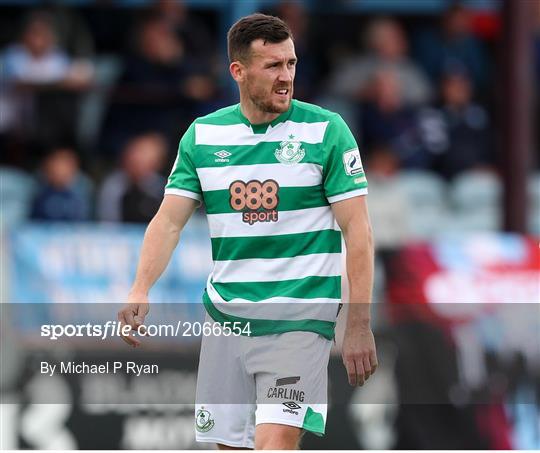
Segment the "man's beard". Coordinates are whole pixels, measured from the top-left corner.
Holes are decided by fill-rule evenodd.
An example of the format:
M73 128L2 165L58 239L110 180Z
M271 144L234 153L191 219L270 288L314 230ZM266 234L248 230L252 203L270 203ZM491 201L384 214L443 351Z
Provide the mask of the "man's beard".
M292 96L292 86L273 88L272 91L273 94L275 90L284 88L289 90L289 98L287 104L279 104L272 102L271 97L264 94L264 92L257 92L256 90L252 90L250 84L248 84L248 95L251 102L261 111L267 113L283 113L289 109L290 103Z

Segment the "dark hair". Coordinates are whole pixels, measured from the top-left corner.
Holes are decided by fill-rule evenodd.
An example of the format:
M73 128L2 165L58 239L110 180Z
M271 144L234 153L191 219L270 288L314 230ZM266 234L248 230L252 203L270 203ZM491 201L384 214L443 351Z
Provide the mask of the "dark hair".
M289 38L292 38L292 34L286 23L278 17L257 13L243 17L237 21L230 29L227 35L228 45L228 54L230 62L237 61L245 62L249 60L251 43L257 39L261 39L265 42L278 43L282 42Z

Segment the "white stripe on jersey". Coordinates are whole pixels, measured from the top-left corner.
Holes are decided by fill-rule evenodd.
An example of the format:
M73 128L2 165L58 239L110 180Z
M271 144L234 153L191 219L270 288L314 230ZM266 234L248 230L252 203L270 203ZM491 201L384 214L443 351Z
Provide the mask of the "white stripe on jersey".
M359 189L341 194L329 197L328 196L328 201L329 203L333 203L351 198L358 196L367 195L368 191L367 187L365 188Z
M330 206L323 206L321 207L287 211L281 211L278 213L279 219L277 222L257 222L251 225L242 221L242 213L208 214L207 216L211 238L224 237L248 237L303 233L331 229L337 229L335 226L335 220Z
M236 180L241 180L247 182L253 179L261 181L272 179L276 181L280 187L290 187L315 186L321 183L322 173L322 166L317 164L305 163L298 163L294 165L286 165L279 163L273 164L241 165L234 165L223 167L213 167L197 168L197 172L201 185L203 191L219 190L228 189L231 183Z
M278 281L295 279L299 279L311 276L319 276L324 277L341 275L340 262L341 253L322 253L318 254L302 255L288 258L264 258L246 259L222 261L215 261L212 280L217 283L236 282L249 282Z
M202 201L202 195L191 191L181 189L167 188L165 190L165 195L173 195L182 196L194 199L198 201Z
M246 145L255 145L262 142L278 142L290 140L313 144L322 143L326 129L328 125L329 121L308 123L302 122L286 121L277 125L273 128L270 126L265 134L254 134L250 126L242 123L230 125L195 124L195 145L208 145L223 146ZM291 134L294 138L290 138Z

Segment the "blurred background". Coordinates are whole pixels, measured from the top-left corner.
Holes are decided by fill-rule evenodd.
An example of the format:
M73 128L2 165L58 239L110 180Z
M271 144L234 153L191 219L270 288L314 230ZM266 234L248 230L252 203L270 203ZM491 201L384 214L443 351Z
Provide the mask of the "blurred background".
M49 315L41 310L26 324L9 315L7 306L123 302L132 280L144 229L161 203L166 178L177 153L178 141L194 118L239 101L236 87L228 73L225 33L237 18L258 11L279 15L291 26L299 59L294 97L340 112L358 139L369 183L369 205L377 247L373 322L382 367L363 389L348 388L337 349L331 363L329 422L325 439L306 436L303 448L354 449L540 449L540 138L539 105L540 67L540 0L334 0L279 1L171 0L0 0L0 91L1 299L2 371L0 380L2 448L201 449L194 441L192 405L150 405L162 387L151 390L145 404L96 405L84 398L92 387L82 378L61 379L54 385L63 397L54 404L39 405L41 388L36 359L52 355L34 335ZM201 296L212 261L203 205L190 221L173 260L151 295L153 302L183 302L182 320L202 319ZM171 379L161 384L192 390L199 343L191 338L159 356ZM104 351L93 343L68 347L74 357L97 360ZM128 360L130 356L121 345L109 345L105 353ZM120 380L111 387L126 394L133 390L129 381Z

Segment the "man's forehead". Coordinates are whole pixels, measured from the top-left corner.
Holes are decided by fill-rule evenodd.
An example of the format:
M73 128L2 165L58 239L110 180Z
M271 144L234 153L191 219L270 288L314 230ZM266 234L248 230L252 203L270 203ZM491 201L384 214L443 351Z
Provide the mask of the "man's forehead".
M254 40L251 44L251 54L252 58L275 59L279 60L283 59L296 58L293 41L290 38L279 43L273 43L267 42L265 43L263 39Z

